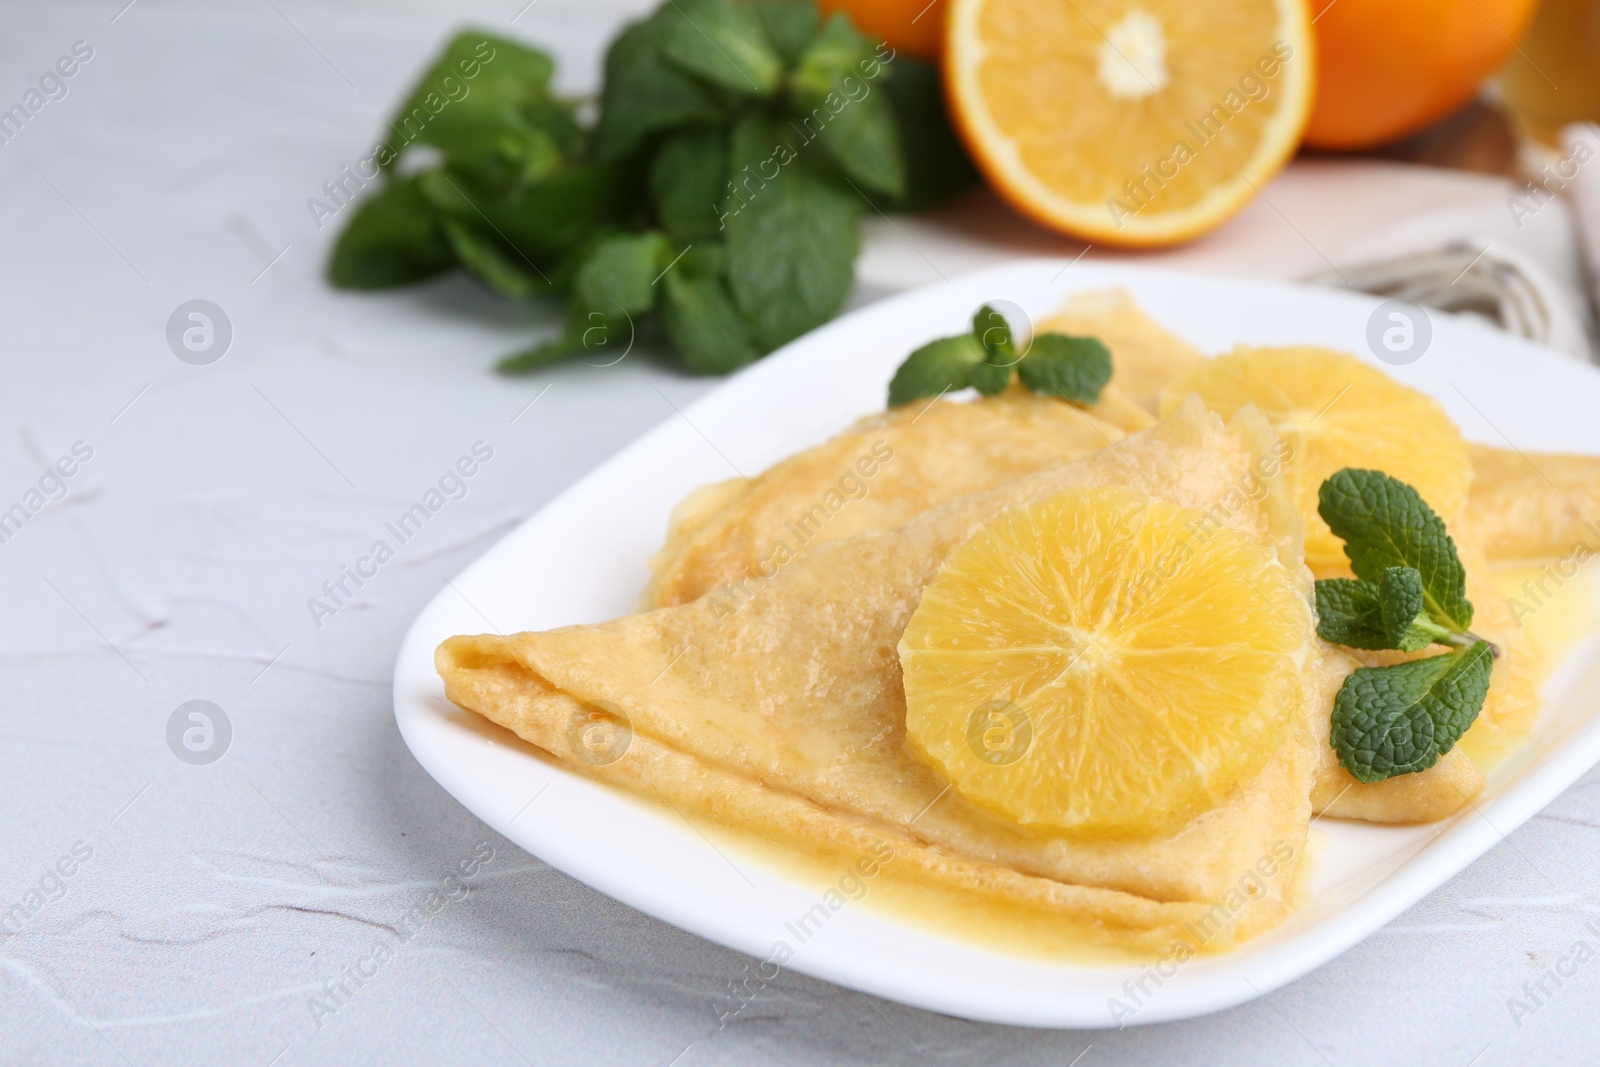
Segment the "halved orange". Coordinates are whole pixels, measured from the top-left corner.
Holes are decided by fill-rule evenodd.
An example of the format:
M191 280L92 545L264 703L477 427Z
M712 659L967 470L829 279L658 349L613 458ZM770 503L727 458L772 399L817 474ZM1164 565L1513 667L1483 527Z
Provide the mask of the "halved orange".
M1313 101L1315 51L1306 0L1095 0L950 0L946 23L945 82L951 113L972 155L995 189L1018 210L1054 230L1099 243L1133 246L1167 245L1197 236L1232 216L1281 168L1297 147Z

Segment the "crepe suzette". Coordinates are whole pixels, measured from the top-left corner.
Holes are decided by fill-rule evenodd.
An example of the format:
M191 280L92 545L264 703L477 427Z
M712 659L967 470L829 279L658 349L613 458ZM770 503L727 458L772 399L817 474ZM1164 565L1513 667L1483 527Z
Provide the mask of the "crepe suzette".
M1196 402L1109 447L984 492L948 500L898 526L817 545L751 587L731 616L716 595L607 622L546 632L450 638L436 652L449 699L510 729L586 776L669 802L692 820L707 819L828 856L893 855L888 867L899 877L1043 913L1085 938L1148 951L1222 946L1279 922L1295 904L1304 870L1313 767L1316 662L1299 520L1273 472L1274 436L1260 417L1245 411L1226 424ZM909 749L898 645L923 593L950 553L986 524L1013 509L1085 487L1120 487L1189 508L1268 547L1303 609L1299 683L1285 709L1281 737L1263 766L1210 807L1174 829L1139 837L1028 829L968 802L932 764ZM597 719L626 720L632 740L620 760L596 760L582 745L582 725Z
M947 500L1022 476L1118 435L1119 429L1072 406L1013 389L1000 398L908 404L867 420L823 445L796 454L751 481L737 480L698 490L675 512L667 543L652 561L653 579L643 599L646 607L683 603L725 585L717 610L738 604L743 580L764 570L776 545L785 559L796 558L830 539L892 526ZM1555 562L1579 552L1600 552L1600 457L1532 454L1466 444L1431 400L1407 390L1400 401L1434 410L1440 438L1454 438L1459 472L1443 479L1472 487L1461 509L1461 492L1428 494L1440 507L1468 565L1469 596L1478 609L1476 630L1500 647L1484 709L1462 742L1425 771L1370 783L1359 783L1342 768L1327 741L1328 716L1318 717L1318 769L1312 804L1318 814L1383 823L1418 823L1443 818L1468 804L1485 786L1481 767L1528 729L1538 709L1538 650L1520 630L1513 612L1484 579L1490 566ZM1144 314L1125 290L1077 293L1037 329L1097 337L1112 351L1114 373L1098 412L1125 429L1138 428L1126 404L1152 411L1183 400L1182 379L1206 372L1212 361ZM875 482L861 486L863 507L851 502L838 522L812 504L828 525L794 522L834 480L850 476L851 460L881 442L895 457ZM1407 657L1388 653L1357 653L1324 645L1320 681L1326 708L1350 671ZM1331 399L1347 409L1361 402L1340 376L1314 408ZM1345 575L1336 546L1319 568L1317 577ZM1280 422L1293 441L1304 420L1285 403ZM1319 349L1280 352L1282 359L1338 360ZM1380 391L1400 389L1375 371L1365 372ZM1336 448L1342 432L1331 414L1324 419ZM1384 464L1377 455L1350 459L1358 465Z

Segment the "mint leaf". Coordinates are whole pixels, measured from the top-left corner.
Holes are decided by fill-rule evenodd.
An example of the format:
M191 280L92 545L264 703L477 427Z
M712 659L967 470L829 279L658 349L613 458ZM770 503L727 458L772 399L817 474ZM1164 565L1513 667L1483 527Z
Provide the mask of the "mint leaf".
M859 247L856 224L861 208L860 198L814 171L792 144L792 130L771 116L753 112L735 126L730 147L730 169L734 184L723 204L729 280L735 303L750 326L757 345L766 352L829 320L843 304L853 280L853 263Z
M642 183L638 168L617 164L581 164L567 167L539 181L523 184L502 195L484 187L467 175L447 170L428 172L418 177L418 187L433 205L470 226L491 231L545 271L597 232L627 222L637 211Z
M503 373L526 373L575 354L590 353L603 360L622 358L636 335L640 318L653 309L658 293L652 282L669 259L666 238L657 231L639 235L617 234L604 237L590 245L573 275L562 335L502 359L496 366Z
M1002 314L988 305L983 305L974 316L971 328L972 335L986 355L984 361L972 368L971 385L984 395L995 395L1003 391L1009 384L1013 373L1012 369L1018 359L1009 324Z
M641 22L629 26L611 45L606 54L600 118L595 133L596 156L603 161L616 160L633 152L652 134L693 124L721 123L726 117L725 108L714 92L700 82L670 64L652 42L653 32L650 24Z
M1464 633L1470 626L1474 610L1465 595L1464 570L1443 522L1412 487L1379 471L1344 468L1326 480L1319 489L1319 514L1345 543L1345 552L1357 578L1378 583L1388 567L1413 567L1420 573L1425 609L1433 621Z
M569 358L582 349L570 343L564 333L556 339L540 343L511 354L498 361L495 368L498 372L509 375L530 373L549 365Z
M1015 364L1018 359L1009 322L1001 313L986 303L975 313L971 327L972 334L984 350L989 361L995 364L1008 367Z
M385 165L391 167L405 147L414 143L436 146L451 166L484 174L494 171L499 175L526 170L528 156L561 155L561 145L542 125L551 124L576 132L569 106L551 99L548 87L554 64L547 54L475 29L454 36L432 66L423 73L390 120L389 144L394 153L385 157Z
M362 202L338 237L327 269L330 282L338 288L369 290L409 284L440 274L454 266L456 259L440 225L441 219L412 181L392 181L373 196Z
M527 100L520 108L521 113L533 129L548 135L563 155L570 157L586 156L590 132L579 123L574 102L549 96Z
M913 351L897 370L889 385L888 406L895 407L922 397L935 397L971 386L974 369L986 364L986 354L973 335L964 334L933 341Z
M1319 636L1328 642L1359 649L1416 651L1434 642L1453 643L1451 632L1433 622L1425 612L1420 573L1411 567L1389 567L1377 583L1361 580L1339 579L1318 580L1315 584Z
M913 212L931 208L978 184L979 176L949 121L943 97L938 69L932 64L902 54L877 67L883 48L867 64L866 75L886 96L894 114L905 175L904 193L884 205L887 210Z
M1314 587L1318 620L1317 633L1323 640L1350 648L1373 650L1391 647L1381 613L1379 587L1374 583L1350 579L1317 580Z
M660 310L664 329L690 368L700 373L717 374L727 373L752 361L760 355L733 301L721 272L721 257L715 247L698 246L688 252L662 276Z
M995 363L989 358L972 367L970 383L981 395L992 396L1003 392L1010 383L1013 371L1011 366Z
M758 20L768 40L779 55L786 67L794 67L817 28L818 13L812 0L751 0L745 6Z
M1386 569L1379 583L1379 609L1383 632L1387 643L1385 647L1409 652L1420 650L1446 634L1425 613L1421 573L1412 567L1391 567Z
M443 82L446 76L467 83L470 89L465 98L476 95L519 105L548 95L549 82L554 72L554 63L548 54L519 42L474 28L460 31L447 45L433 66L421 76L405 104L421 104L426 93L431 90L447 96L454 87Z
M1093 337L1073 337L1052 332L1035 336L1017 368L1021 383L1031 391L1086 405L1095 403L1112 375L1111 355L1103 343Z
M492 290L506 296L525 299L550 293L554 288L547 275L542 274L532 263L522 258L516 250L493 234L481 232L456 219L444 220L443 228L450 245L460 263L471 274Z
M597 310L609 314L642 315L653 308L656 292L652 283L671 258L665 237L658 231L638 235L619 235L608 238L597 244L578 268L573 281L571 302L588 310Z
M666 59L679 68L729 92L742 95L770 96L777 90L783 70L783 61L762 32L760 22L751 12L726 0L670 0L649 19L650 39Z
M1480 641L1458 652L1376 668L1358 668L1344 682L1336 698L1331 721L1330 742L1344 768L1359 781L1369 783L1428 769L1450 750L1479 714L1488 688L1493 660L1489 645Z
M650 193L658 223L673 237L685 241L695 241L714 236L718 229L717 205L721 202L727 180L727 138L720 130L698 129L675 134L662 143L651 164L649 179Z
M791 78L794 121L806 141L816 140L850 179L874 192L897 198L905 192L905 172L894 112L887 95L864 72L871 63L882 77L884 67L874 59L873 43L855 31L844 14L835 14L805 49Z

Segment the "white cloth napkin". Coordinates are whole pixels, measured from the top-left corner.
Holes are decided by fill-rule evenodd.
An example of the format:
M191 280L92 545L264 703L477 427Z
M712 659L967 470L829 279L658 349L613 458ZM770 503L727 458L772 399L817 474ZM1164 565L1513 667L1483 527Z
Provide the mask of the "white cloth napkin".
M1333 265L1307 276L1312 283L1355 289L1443 310L1478 316L1499 327L1585 361L1594 359L1594 315L1590 301L1590 278L1582 266L1579 226L1558 185L1551 180L1549 192L1508 185L1505 203L1442 211L1420 216L1377 236L1360 240L1333 257ZM1588 243L1592 252L1600 243L1600 161L1579 170L1578 175L1591 181L1587 229L1597 237Z
M1571 174L1564 191L1573 205L1587 277L1588 288L1595 308L1600 309L1600 130L1594 122L1569 126L1562 132L1565 151L1563 172Z

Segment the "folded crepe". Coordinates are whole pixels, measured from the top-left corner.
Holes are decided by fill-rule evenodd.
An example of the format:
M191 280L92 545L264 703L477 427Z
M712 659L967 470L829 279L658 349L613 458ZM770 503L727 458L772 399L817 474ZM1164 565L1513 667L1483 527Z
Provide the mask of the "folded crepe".
M1116 288L1078 293L1068 297L1059 312L1035 324L1035 332L1058 332L1076 336L1095 336L1105 344L1114 358L1111 385L1132 401L1152 413L1158 412L1160 395L1172 381L1205 358L1196 348L1174 335L1144 313L1125 289Z
M1310 638L1310 576L1303 566L1300 522L1269 461L1277 440L1257 412L1244 410L1227 426L1193 400L1159 424L1093 453L990 490L949 500L892 529L831 541L773 567L768 577L741 578L698 599L597 625L530 633L452 637L439 647L435 660L450 700L510 729L583 775L667 802L692 821L708 820L829 857L892 853L889 869L913 881L1045 913L1091 939L1144 950L1219 947L1277 923L1295 904L1303 871L1313 765L1318 666ZM1166 835L1117 839L1030 832L963 801L941 774L908 751L897 643L925 587L949 552L1002 512L1073 487L1123 486L1194 508L1269 545L1307 598L1308 653L1303 694L1287 736L1266 767L1192 822ZM632 738L620 759L598 760L582 746L583 724L603 717L626 724Z
M1099 337L1113 353L1113 376L1096 404L1086 410L1013 386L1000 396L965 404L942 399L912 403L869 417L829 441L785 459L753 480L738 478L696 489L674 510L664 546L650 561L652 578L641 598L642 609L686 603L714 587L763 570L775 551L800 554L819 544L870 530L886 530L938 504L1028 475L1046 466L1093 451L1153 423L1159 394L1167 383L1204 357L1142 313L1125 289L1076 293L1057 314L1037 324L1035 331Z
M1106 420L1108 397L1091 411L1017 388L973 404L938 399L907 404L862 420L830 440L785 459L753 479L739 478L698 488L673 510L664 547L650 560L652 578L640 605L647 608L686 603L716 586L767 571L776 555L799 555L820 544L872 530L887 530L944 501L993 487L1102 448L1154 420L1137 408L1117 422Z
M1472 444L1470 451L1474 473L1465 518L1486 557L1493 561L1535 564L1566 558L1581 545L1591 553L1600 552L1600 457L1564 454L1528 453Z

